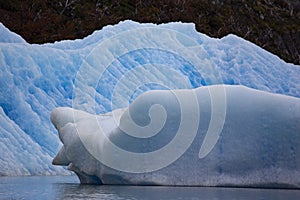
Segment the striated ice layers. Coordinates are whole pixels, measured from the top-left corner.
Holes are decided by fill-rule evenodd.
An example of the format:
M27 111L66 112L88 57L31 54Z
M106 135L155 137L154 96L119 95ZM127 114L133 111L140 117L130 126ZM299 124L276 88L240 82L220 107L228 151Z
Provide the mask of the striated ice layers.
M141 94L147 91L157 89L189 89L218 84L241 85L268 92L300 98L300 66L286 63L281 59L257 46L234 35L229 35L220 39L211 38L195 30L194 24L178 22L158 25L152 24L142 24L131 21L125 21L112 26L108 26L83 39L57 42L53 44L29 44L19 36L0 24L0 157L0 175L16 176L21 175L42 175L69 174L67 170L51 164L53 158L62 145L57 132L50 122L49 117L51 110L57 107L72 107L95 114L102 114L126 107ZM218 132L222 124L212 124L209 133ZM134 147L124 147L123 143L113 141L122 148L134 151ZM211 144L201 152L201 156L205 156ZM152 111L160 110L160 106L154 106ZM208 138L207 144L217 142ZM153 150L163 146L153 146ZM201 124L204 115L200 117ZM150 132L147 137L153 136ZM165 116L163 111L161 117ZM137 131L132 133L133 137Z
M293 97L265 92L242 86L216 85L187 90L178 90L152 91L142 94L127 108L100 115L95 115L70 108L63 107L54 109L51 114L51 121L59 132L59 136L63 144L62 148L52 162L57 165L66 165L78 175L82 183L114 184L161 185L234 186L281 187L300 188L300 99ZM204 147L208 152L200 154Z

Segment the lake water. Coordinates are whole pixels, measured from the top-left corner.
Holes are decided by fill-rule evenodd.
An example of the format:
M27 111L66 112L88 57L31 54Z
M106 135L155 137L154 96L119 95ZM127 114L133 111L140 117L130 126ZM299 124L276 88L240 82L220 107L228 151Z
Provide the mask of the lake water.
M76 176L41 176L39 177L0 177L0 199L10 200L21 199L37 199L41 200L52 199L111 199L115 200L126 199L132 200L155 199L168 199L181 200L185 199L200 200L227 200L241 199L245 200L249 199L262 199L267 200L286 199L290 200L295 199L300 200L300 190L261 189L233 188L198 187L172 187L150 186L110 186L80 185Z

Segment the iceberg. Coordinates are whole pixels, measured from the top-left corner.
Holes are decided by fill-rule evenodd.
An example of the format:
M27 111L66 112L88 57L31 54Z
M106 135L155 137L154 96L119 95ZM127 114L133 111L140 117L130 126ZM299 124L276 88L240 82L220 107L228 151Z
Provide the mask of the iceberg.
M107 26L83 39L62 41L51 44L29 44L20 36L8 30L4 25L0 24L0 126L0 175L48 175L71 174L68 170L50 163L62 146L57 132L49 119L50 112L57 107L69 107L96 115L108 115L112 111L117 117L143 93L154 90L171 90L192 89L222 84L231 85L242 85L265 92L284 95L296 98L300 98L300 87L299 83L300 67L283 61L279 58L257 46L234 35L229 35L221 39L211 38L196 31L194 24L177 22L157 25L149 23L139 23L131 21L124 21L112 26ZM209 134L206 139L200 155L204 157L210 150L219 137L208 137L214 133L218 136L224 123L216 123L207 127ZM113 141L118 145L134 153L136 146L126 147L119 141ZM212 104L224 110L224 101L213 101ZM158 106L154 106L152 112L162 109ZM218 118L217 112L213 112L213 118ZM150 133L144 137L156 138ZM139 132L130 132L134 137ZM152 150L161 147L158 143ZM163 110L161 117L166 117ZM224 100L224 92L220 96ZM225 119L222 114L221 122Z
M205 186L272 187L300 188L300 99L293 97L265 92L249 88L244 86L214 85L194 89L149 91L136 98L128 108L116 110L105 114L95 115L82 111L64 107L54 109L51 113L51 120L58 131L63 146L52 162L56 165L64 165L77 174L81 183L149 185Z
M43 151L40 145L35 142L13 121L6 116L2 108L0 108L0 119L1 123L0 130L1 135L0 136L1 158L1 167L0 176L7 176L12 174L16 176L36 174L37 175L54 175L57 173L64 174L71 174L66 172L63 168L60 169L49 164L53 158ZM26 163L30 163L31 164L26 166Z

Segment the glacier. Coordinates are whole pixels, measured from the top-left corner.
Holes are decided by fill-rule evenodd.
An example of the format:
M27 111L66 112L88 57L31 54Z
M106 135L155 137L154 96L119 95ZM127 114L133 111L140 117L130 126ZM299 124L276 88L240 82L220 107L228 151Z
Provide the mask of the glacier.
M0 24L0 65L1 69L0 78L1 133L0 142L0 175L39 175L70 174L61 167L52 166L51 162L62 145L56 130L52 125L49 118L51 110L57 107L71 107L94 114L103 114L116 110L128 107L139 96L145 92L152 90L166 90L189 89L219 84L242 85L265 92L290 96L296 98L300 98L300 66L286 63L281 59L257 46L234 35L229 35L220 39L211 38L196 31L194 24L177 22L158 25L152 24L142 24L131 21L125 21L113 26L108 26L83 39L56 42L52 44L29 44L18 35L9 31L6 27Z

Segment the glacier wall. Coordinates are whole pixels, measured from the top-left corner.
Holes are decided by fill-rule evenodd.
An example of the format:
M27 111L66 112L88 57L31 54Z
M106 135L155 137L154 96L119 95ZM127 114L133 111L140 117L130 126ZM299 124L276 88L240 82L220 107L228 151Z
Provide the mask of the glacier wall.
M243 85L260 90L297 97L300 97L300 67L295 65L286 63L282 60L257 46L234 35L229 35L221 39L210 38L203 34L196 32L193 24L179 23L171 23L159 25L149 24L141 24L130 21L125 21L113 26L108 26L81 40L65 41L40 45L26 43L21 37L11 32L1 24L0 29L0 85L1 127L0 146L1 151L0 160L0 175L56 174L69 173L59 168L52 166L50 162L61 145L57 134L49 119L50 111L56 107L67 106L87 111L91 113L105 113L114 109L128 106L135 98L147 90L158 89L170 89L193 88L221 83L235 85Z

